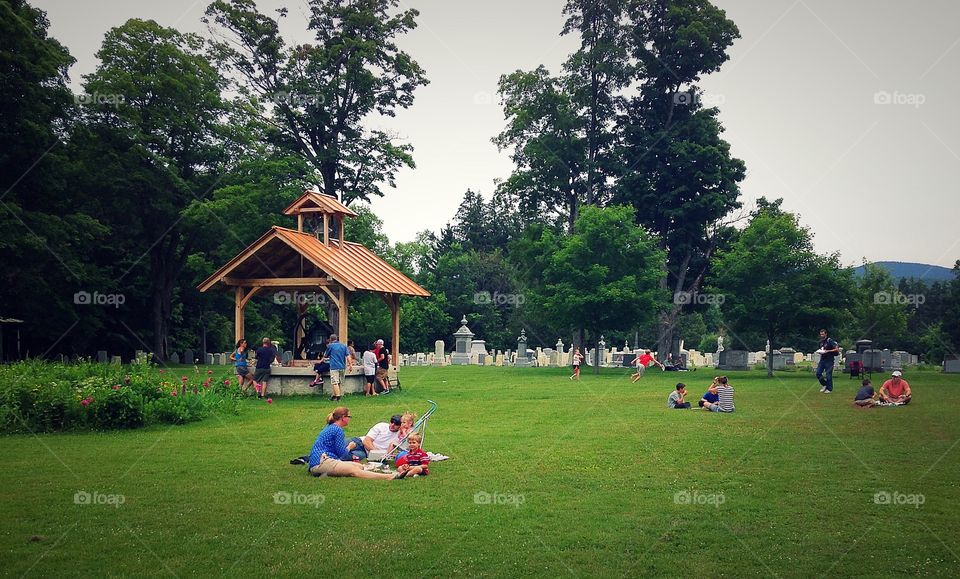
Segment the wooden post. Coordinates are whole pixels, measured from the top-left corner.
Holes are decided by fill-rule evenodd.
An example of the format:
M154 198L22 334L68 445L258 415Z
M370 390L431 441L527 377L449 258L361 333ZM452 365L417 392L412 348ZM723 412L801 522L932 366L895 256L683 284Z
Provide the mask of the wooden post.
M329 246L329 214L325 213L323 215L323 243Z
M235 341L239 341L244 335L244 309L245 305L244 294L244 288L239 286L235 288Z
M399 294L392 294L391 299L392 329L392 336L391 340L392 344L392 358L393 366L398 367L400 363L399 354L399 332L400 310L400 298Z
M302 233L303 231L303 225L304 221L302 213L298 213L297 216L297 227L298 231Z
M340 286L338 290L340 299L338 321L338 329L339 341L346 345L348 341L349 296L350 292L345 288Z
M297 314L298 312L297 321L298 319L295 335L295 342L293 350L295 354L297 349L302 344L305 336L305 330L306 320L302 318L307 309L307 305L300 299L299 292L294 292L294 295L298 297L297 304Z
M344 244L344 220L343 215L337 215L337 219L339 227L338 228L338 233L339 243L338 247L343 248Z

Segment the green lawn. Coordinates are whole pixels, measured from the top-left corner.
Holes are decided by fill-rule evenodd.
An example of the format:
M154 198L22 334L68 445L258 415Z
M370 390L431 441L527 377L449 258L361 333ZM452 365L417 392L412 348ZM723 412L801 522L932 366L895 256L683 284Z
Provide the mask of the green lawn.
M440 405L427 431L425 448L454 458L434 465L430 477L396 481L313 478L287 461L308 449L333 405L320 399L280 399L269 405L249 400L240 416L214 417L200 423L123 432L2 437L0 567L4 575L147 575L204 576L331 575L336 567L345 576L685 575L690 576L956 575L960 561L960 421L951 401L959 391L956 378L934 373L907 373L915 394L911 407L862 410L850 408L856 382L840 374L834 395L822 395L810 373L792 371L767 380L761 372L730 373L739 411L731 415L665 409L665 400L676 379L687 381L695 401L713 376L706 371L677 374L651 370L638 385L630 385L626 370L584 375L581 384L569 382L567 369L404 368L402 393L375 399L345 398L353 417L348 434L362 435L370 425L406 408L422 412L431 398ZM97 493L95 500L122 504L74 504L77 492ZM276 504L278 491L308 505ZM876 504L877 492L889 494L895 504Z

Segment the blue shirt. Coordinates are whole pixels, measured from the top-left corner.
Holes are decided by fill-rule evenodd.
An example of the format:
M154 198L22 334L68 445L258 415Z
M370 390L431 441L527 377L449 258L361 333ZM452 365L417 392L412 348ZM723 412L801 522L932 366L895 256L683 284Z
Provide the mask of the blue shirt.
M261 369L270 368L278 354L277 350L272 346L262 346L256 350L256 368Z
M238 348L234 353L236 367L247 367L248 365L247 354L248 356L248 350L245 350L241 353Z
M713 403L717 403L719 400L719 394L715 394L708 390L703 396L702 398L708 402Z
M309 457L309 467L311 468L320 463L321 455L324 454L331 458L338 459L348 452L346 447L344 431L338 424L330 423L319 434L311 450Z
M345 369L346 363L346 359L349 353L347 348L343 343L335 342L327 346L326 355L329 359L330 367L331 370L341 370Z
M874 395L874 390L872 385L864 385L866 386L861 386L856 395L855 400L856 401L871 399Z

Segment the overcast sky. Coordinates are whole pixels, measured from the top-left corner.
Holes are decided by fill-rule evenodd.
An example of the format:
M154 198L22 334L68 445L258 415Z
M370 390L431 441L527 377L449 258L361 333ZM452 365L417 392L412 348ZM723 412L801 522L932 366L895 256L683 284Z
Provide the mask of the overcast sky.
M955 0L713 0L738 26L742 36L730 50L730 61L701 84L718 105L734 155L746 161L748 176L742 184L742 199L748 207L759 196L783 197L786 209L800 213L802 222L813 230L819 252L839 251L845 264L883 260L914 261L949 266L960 257L960 113L960 85L956 71L960 70L960 3ZM391 241L408 241L421 229L437 230L451 218L467 187L489 196L496 180L508 176L513 164L489 140L505 126L495 93L499 75L544 64L554 73L575 46L575 38L560 36L563 0L403 0L400 4L420 10L419 27L399 42L425 69L431 84L418 90L414 105L386 124L414 146L417 169L401 171L396 188L372 204ZM67 46L77 61L71 72L74 88L98 65L94 56L107 30L135 17L206 35L200 19L209 0L98 0L31 0L49 14L52 35ZM304 1L258 1L264 12L281 5L291 8L284 34L297 42L310 40L302 26Z

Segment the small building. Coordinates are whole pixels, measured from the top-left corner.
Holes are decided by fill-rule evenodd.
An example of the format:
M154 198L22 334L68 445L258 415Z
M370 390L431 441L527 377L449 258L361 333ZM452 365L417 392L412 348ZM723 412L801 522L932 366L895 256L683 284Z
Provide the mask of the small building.
M382 298L392 315L392 333L390 340L394 368L399 364L399 321L401 296L429 297L430 293L408 278L364 246L344 239L344 219L356 217L355 213L332 196L309 190L282 211L286 215L296 217L297 230L274 226L197 287L202 292L217 288L233 291L235 298L235 335L238 341L244 334L244 308L255 295L283 292L289 297L305 292L322 292L332 305L330 325L337 330L341 342L346 343L349 335L349 304L354 293L363 291L376 293ZM298 313L302 316L308 305L303 299L283 299L298 308ZM296 339L303 340L303 328L298 326Z

